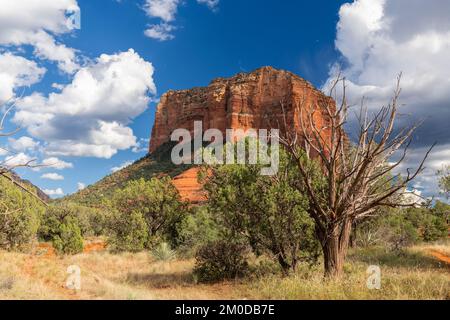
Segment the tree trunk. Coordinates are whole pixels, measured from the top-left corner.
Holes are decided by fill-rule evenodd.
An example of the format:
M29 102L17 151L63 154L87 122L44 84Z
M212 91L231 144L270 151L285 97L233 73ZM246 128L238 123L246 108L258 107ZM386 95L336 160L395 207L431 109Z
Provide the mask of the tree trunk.
M351 231L352 227L352 222L347 221L339 225L329 229L331 229L327 234L323 236L322 242L322 246L324 258L325 278L340 278L343 274L343 269L346 256L349 244Z
M282 254L278 254L278 261L282 269L284 275L287 276L288 276L292 267L281 255Z

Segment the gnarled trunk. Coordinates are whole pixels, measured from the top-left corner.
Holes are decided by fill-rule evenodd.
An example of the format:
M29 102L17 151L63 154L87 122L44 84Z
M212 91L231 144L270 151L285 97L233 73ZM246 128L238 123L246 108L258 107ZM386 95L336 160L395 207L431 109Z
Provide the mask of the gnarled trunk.
M325 277L328 278L337 278L343 276L343 268L349 245L352 223L351 221L346 221L330 228L331 230L325 234L318 234L321 239L324 259Z

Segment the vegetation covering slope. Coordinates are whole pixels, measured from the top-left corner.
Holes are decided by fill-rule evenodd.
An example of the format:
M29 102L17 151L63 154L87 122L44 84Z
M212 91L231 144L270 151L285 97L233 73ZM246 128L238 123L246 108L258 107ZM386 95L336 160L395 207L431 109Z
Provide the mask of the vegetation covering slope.
M105 200L111 199L114 190L122 187L131 181L142 179L148 180L152 179L150 178L167 176L174 177L189 169L190 165L185 165L177 166L172 163L171 158L172 143L167 143L162 146L155 152L146 156L123 169L111 174L94 184L74 194L64 198L62 201L70 201L85 205L94 206L101 204Z
M17 185L22 187L34 194L42 200L46 202L50 201L50 197L46 194L38 187L31 182L32 181L22 179L18 174L12 171L11 172L5 173L0 179L5 179L14 181Z

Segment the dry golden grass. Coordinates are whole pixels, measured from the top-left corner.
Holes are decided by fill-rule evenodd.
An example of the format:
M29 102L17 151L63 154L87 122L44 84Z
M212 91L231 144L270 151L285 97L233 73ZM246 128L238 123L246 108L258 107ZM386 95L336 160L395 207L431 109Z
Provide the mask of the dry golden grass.
M239 297L235 294L237 285L226 284L210 285L197 285L192 274L193 260L186 261L156 262L147 253L113 255L108 252L83 254L70 257L43 257L0 251L0 299L111 299L115 300L144 299L148 300L159 299L235 299ZM67 267L72 265L80 266L81 271L81 290L76 292L65 287L65 283L68 276L66 272Z
M408 250L401 254L389 252L382 248L360 249L351 253L345 266L345 274L343 278L337 281L328 281L323 278L322 270L320 266L312 270L304 270L291 277L283 278L274 276L257 281L251 288L252 293L251 298L305 300L313 299L318 300L378 300L387 299L392 300L441 299L450 299L450 266L442 263L430 255L423 248L416 247ZM367 285L367 269L371 264L381 267L381 290L368 290Z
M164 262L155 261L148 253L114 255L107 252L92 252L70 257L60 257L41 255L30 255L0 251L0 299L115 299L119 300L136 299L318 299L450 299L450 267L429 254L429 250L439 250L445 253L449 250L448 242L439 245L415 247L400 255L388 252L381 248L362 249L351 252L346 267L345 277L338 281L325 281L320 266L310 269L304 267L295 275L288 277L273 275L258 279L253 279L210 285L197 284L192 274L194 260L179 260ZM369 265L380 265L382 272L382 290L368 290L366 285L367 277L366 270ZM81 268L82 289L76 292L66 288L67 268L71 265L77 265Z

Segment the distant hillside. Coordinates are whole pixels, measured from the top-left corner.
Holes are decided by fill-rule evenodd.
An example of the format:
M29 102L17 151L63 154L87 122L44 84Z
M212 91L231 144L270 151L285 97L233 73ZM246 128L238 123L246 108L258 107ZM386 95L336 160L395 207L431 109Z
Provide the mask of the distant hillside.
M167 142L150 155L148 155L129 166L106 177L94 184L72 195L63 198L62 201L72 201L80 204L94 206L101 204L105 200L109 199L115 189L122 187L129 181L136 180L141 178L148 179L155 177L159 177L167 175L173 177L177 176L190 168L192 166L185 165L177 166L172 163L170 157L173 144Z
M17 184L16 185L29 191L36 194L36 196L45 202L49 202L51 200L49 196L43 192L40 188L36 186L28 180L25 180L20 177L17 173L13 172L9 172L0 178L1 179L8 179L13 181Z

